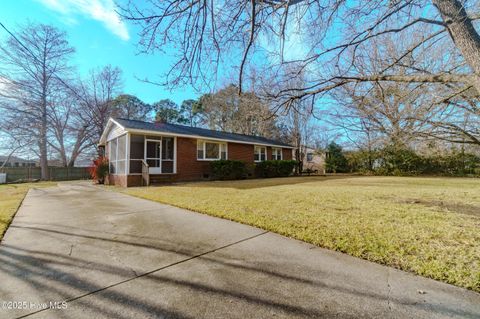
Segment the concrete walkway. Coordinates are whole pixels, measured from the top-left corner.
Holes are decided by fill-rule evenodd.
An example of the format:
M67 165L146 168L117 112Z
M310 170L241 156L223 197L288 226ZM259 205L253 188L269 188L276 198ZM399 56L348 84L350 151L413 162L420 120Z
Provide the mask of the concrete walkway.
M51 188L30 190L0 246L0 318L14 318L24 316L31 318L316 318L480 318L480 294L323 249L248 226L191 212L109 191L83 183L73 183Z

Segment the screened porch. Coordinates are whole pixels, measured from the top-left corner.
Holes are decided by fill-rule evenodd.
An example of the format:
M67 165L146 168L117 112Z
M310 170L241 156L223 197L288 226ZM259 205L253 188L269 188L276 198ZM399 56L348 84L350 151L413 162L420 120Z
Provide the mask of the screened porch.
M176 138L171 136L158 136L136 135L127 133L107 141L105 151L110 164L109 172L113 175L138 175L147 174L151 175L168 174L176 174Z

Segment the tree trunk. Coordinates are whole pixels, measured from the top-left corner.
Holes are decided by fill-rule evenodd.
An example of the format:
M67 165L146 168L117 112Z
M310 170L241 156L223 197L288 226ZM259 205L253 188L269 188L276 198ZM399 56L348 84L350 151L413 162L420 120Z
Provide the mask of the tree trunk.
M298 175L301 173L302 169L301 151L299 147L296 147L295 152L295 156L297 163L297 165L295 167L295 174Z
M59 151L62 163L62 166L67 167L68 162L67 157L64 141L64 137L62 132L60 132L58 133L59 137L60 151Z
M42 117L42 123L40 133L39 145L40 153L40 157L41 179L43 180L49 180L48 159L47 143L46 136L46 120L45 123Z
M47 110L46 91L45 84L42 94L41 117L39 143L40 162L41 174L41 180L49 180L48 158L47 141Z
M480 36L475 29L470 18L469 19L465 9L459 0L432 0L433 3L439 11L453 41L461 53L467 63L472 69L475 75L472 85L474 85L478 92L480 93Z
M46 42L44 46L42 65L42 81L41 83L42 87L40 111L41 115L40 131L39 142L40 164L41 172L41 180L50 180L48 165L47 135L47 95L48 83L46 62L47 54Z
M87 126L83 126L79 131L76 138L76 141L71 153L70 159L68 162L68 167L74 167L74 164L80 154L82 150L82 146L84 142L87 133L86 132L88 128Z

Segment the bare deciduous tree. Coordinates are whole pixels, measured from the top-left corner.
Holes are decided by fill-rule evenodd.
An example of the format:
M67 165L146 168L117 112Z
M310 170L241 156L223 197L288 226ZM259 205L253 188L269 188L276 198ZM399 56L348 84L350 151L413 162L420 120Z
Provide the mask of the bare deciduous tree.
M277 137L276 118L270 109L269 105L260 99L252 92L244 92L238 96L238 89L235 85L230 85L212 94L207 94L200 99L204 125L210 128L224 131L250 135L258 135L272 138Z
M429 126L428 129L420 131L420 134L425 137L438 139L452 143L468 144L480 146L480 102L474 89L470 88L461 94L461 96L443 100L441 104L441 111L436 114L436 116L426 120L426 122ZM468 93L473 93L473 96Z
M19 138L23 136L25 140L33 140L37 147L33 148L40 158L41 175L42 179L49 179L48 162L48 151L49 109L55 108L53 97L58 90L64 89L64 83L62 79L70 70L68 59L75 50L67 42L65 33L49 25L28 24L17 31L16 36L11 36L4 45L0 46L0 62L3 67L0 76L8 81L7 87L0 92L3 126L16 134Z
M96 145L100 138L110 117L116 117L116 108L113 102L120 92L122 85L122 72L119 68L108 65L100 69L91 70L88 78L82 81L78 88L79 96L79 104L74 115L80 123L87 126L89 132L88 137L92 145Z
M248 62L265 66L264 72L272 72L272 80L276 75L275 65L294 63L309 71L309 77L304 86L282 88L270 94L272 98L279 99L288 106L295 100L310 97L320 98L326 93L349 83L372 82L443 83L450 83L474 87L480 92L480 37L474 23L480 16L475 1L446 0L370 1L351 2L339 0L301 0L245 1L233 0L213 1L149 0L145 5L131 1L121 9L124 18L141 25L141 39L139 44L143 52L152 53L171 43L177 48L178 58L167 75L164 83L173 86L189 83L204 85L216 77L220 62L232 63L232 57L237 57L233 64L238 70L240 92ZM392 66L401 64L404 59L421 51L436 52L454 52L458 59L458 64L452 69L425 69L421 59L415 64L416 68L402 74L389 67L376 73L360 74L355 71L356 55L346 52L375 45L375 39L381 36L411 35L415 32L422 32L417 41L390 60ZM285 44L294 29L300 30L301 44L307 53L305 57L284 58ZM262 59L269 43L273 43L278 57L274 59ZM445 58L447 53L439 57Z
M287 140L291 145L295 146L295 159L299 161L299 164L296 168L298 174L303 170L303 164L308 148L314 147L318 125L312 122L314 121L312 99L301 99L293 101L291 107L280 112L279 120L283 125L286 131ZM303 85L305 80L305 73L298 69L298 65L290 65L285 69L285 73L281 74L286 78L281 79L282 87L297 87ZM296 69L298 74L296 77L292 78L287 75L294 69Z
M82 111L80 107L82 104L76 92L77 92L72 83L67 90L57 92L55 102L55 107L50 108L48 112L49 126L49 135L48 144L61 161L63 166L73 167L76 161L81 154L95 145L92 141L91 134L88 123L85 122L78 116Z
M428 85L424 83L392 82L364 82L362 83L349 83L336 90L334 96L341 108L335 110L335 122L344 126L348 132L365 134L374 132L377 136L376 143L384 144L407 145L412 141L432 137L450 142L478 144L478 101L476 90L471 86L465 86L454 83L441 83ZM395 43L393 39L386 37L377 37L374 47L355 50L356 58L355 68L359 74L377 73L388 67L393 68L400 74L408 74L409 70L418 69L419 54L406 56L401 63L391 67L390 61L412 43L416 43L418 39L414 36L409 38L397 38ZM423 65L428 65L429 69L445 69L448 64L452 70L458 67L454 57L454 51L441 59L438 53L422 57Z
M0 169L4 168L13 156L18 154L27 153L29 150L29 145L31 142L31 140L25 139L21 136L17 136L14 131L12 132L5 129L0 123L0 139L2 142L0 149L1 153L7 154L5 160L4 158L3 163L0 167Z

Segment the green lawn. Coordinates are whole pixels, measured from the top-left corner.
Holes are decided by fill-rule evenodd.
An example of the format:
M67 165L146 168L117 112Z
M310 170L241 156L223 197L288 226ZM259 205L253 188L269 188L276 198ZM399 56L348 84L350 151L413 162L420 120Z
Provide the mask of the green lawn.
M157 187L123 189L126 193L255 226L317 245L449 283L480 292L480 179L437 178L375 177L293 177L287 178L225 182L213 182L191 183Z
M49 182L43 182L39 183L33 183L11 184L0 185L0 240L1 240L6 230L10 224L13 217L18 209L20 204L30 188L40 188L55 185L55 183Z

